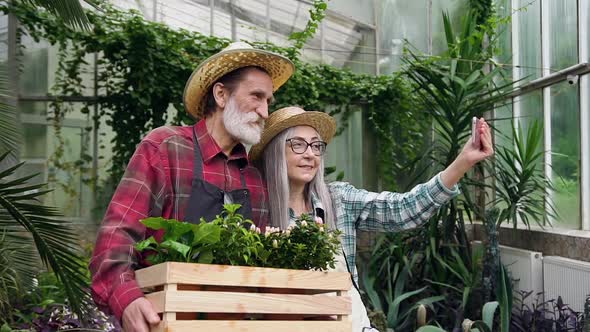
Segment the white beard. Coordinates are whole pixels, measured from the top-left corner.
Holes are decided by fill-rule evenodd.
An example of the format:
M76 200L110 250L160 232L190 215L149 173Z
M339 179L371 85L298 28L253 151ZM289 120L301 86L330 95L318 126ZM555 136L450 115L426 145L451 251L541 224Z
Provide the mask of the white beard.
M232 95L224 109L223 117L223 121L225 128L230 135L244 144L249 145L253 145L259 143L264 126L264 121L256 112L241 112Z

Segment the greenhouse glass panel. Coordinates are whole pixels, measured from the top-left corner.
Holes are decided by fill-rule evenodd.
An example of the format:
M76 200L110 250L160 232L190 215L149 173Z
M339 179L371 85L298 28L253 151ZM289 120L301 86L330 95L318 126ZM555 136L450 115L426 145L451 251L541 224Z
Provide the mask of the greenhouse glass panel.
M20 153L22 159L40 159L46 161L48 156L47 147L47 125L42 124L22 123L23 135L24 138Z
M548 1L549 12L550 48L550 62L552 72L571 66L578 63L578 38L577 27L578 23L577 18L577 0L561 0L559 1Z
M498 50L495 55L497 62L501 64L507 64L503 69L503 73L506 78L512 78L512 60L513 62L512 53L512 27L510 23L506 23L498 26L497 33L498 34L497 45ZM498 16L502 18L511 16L511 0L496 0L497 12Z
M532 2L529 0L517 0L519 4L518 21L519 36L518 41L518 55L517 63L520 67L518 78L523 79L523 83L533 80L542 76L541 39L541 1Z
M512 144L513 137L512 133L513 119L512 114L513 112L511 103L500 107L495 110L495 117L490 122L486 119L494 128L495 144L499 147L504 146L504 147L508 146Z
M558 217L553 226L576 229L580 228L580 199L579 195L580 185L579 181L580 171L580 142L579 119L579 105L578 86L564 82L550 87L551 97L551 141L552 163L551 167L552 177L556 190L552 195L556 205Z
M536 91L529 93L519 97L520 111L520 116L515 119L519 125L525 133L528 129L530 123L537 121L543 124L543 112L542 91L536 89Z
M428 27L427 0L417 0L413 1L401 0L383 0L375 4L377 15L376 19L380 36L380 43L381 53L379 61L381 74L389 74L399 69L401 62L405 38L411 42L413 47L417 48L421 52L427 53L428 47Z
M580 15L580 20L584 20L586 29L585 34L585 36L581 34L582 38L585 38L584 43L586 47L586 52L587 58L582 60L581 62L585 61L590 62L590 1L582 1L581 6L582 9Z
M20 94L29 96L34 95L46 95L48 91L48 46L46 42L36 43L27 37L23 37L23 47L21 61L21 66L22 70L19 79L19 88Z
M349 119L348 125L340 135L335 136L328 147L325 160L325 167L336 166L336 172L328 177L328 181L333 181L339 172L344 172L344 181L349 182L353 185L362 188L363 186L363 163L358 161L362 158L359 157L363 155L363 149L362 112L356 111L351 114ZM342 118L340 113L335 117L340 126Z

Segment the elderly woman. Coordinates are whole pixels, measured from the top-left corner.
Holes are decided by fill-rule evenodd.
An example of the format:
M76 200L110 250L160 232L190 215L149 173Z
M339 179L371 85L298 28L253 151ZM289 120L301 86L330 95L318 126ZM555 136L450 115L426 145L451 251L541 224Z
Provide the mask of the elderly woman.
M324 180L324 155L327 144L334 135L336 127L335 120L330 116L321 112L306 111L297 107L288 107L276 111L269 116L260 142L250 150L250 159L259 164L265 176L269 192L270 214L271 225L285 229L303 213L322 218L329 228L336 228L342 231L342 256L338 257L336 270L351 272L354 287L351 291L353 302L353 331L370 331L370 323L358 291L355 261L356 243L356 230L385 231L396 232L416 227L427 221L442 206L459 193L457 184L466 172L478 162L487 158L493 154L493 150L490 129L483 119L478 120L477 131L481 143L477 146L470 140L452 164L427 182L416 186L409 193L399 193L387 192L376 193L356 188L348 183L336 182L326 184Z

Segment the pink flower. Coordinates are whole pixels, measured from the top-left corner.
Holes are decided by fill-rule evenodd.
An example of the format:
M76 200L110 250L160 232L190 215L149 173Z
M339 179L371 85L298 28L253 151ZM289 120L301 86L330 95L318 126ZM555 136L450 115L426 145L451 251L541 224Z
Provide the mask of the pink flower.
M317 216L316 215L315 220L316 223L321 225L322 223L323 225L323 221L322 218L321 218Z

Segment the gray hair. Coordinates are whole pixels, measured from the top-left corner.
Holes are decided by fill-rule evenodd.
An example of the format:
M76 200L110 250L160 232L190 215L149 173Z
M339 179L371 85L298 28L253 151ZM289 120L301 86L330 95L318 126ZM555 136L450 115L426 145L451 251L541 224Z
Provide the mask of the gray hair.
M286 139L290 138L294 131L293 127L283 131L273 138L263 151L263 158L262 165L266 179L269 196L270 224L275 227L279 227L285 230L289 225L289 182L287 173L286 148ZM324 177L324 158L322 155L318 171L310 183L306 185L304 191L305 199L311 204L311 193L314 193L322 204L324 209L324 223L331 229L335 229L334 211L332 201L328 187L325 182Z

